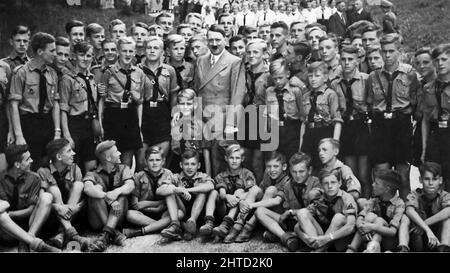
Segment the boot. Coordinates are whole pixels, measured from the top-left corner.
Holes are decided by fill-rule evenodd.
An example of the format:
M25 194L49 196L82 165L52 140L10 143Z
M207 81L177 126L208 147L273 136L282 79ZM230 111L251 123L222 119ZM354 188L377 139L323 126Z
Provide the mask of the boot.
M223 242L229 244L229 243L233 243L242 230L244 225L242 219L240 219L236 221L231 230L225 238Z
M402 245L398 245L397 248L397 252L410 252L410 250L408 246Z
M115 229L113 234L112 241L114 245L119 246L123 246L125 245L125 241L127 238L126 236L119 231Z
M30 247L24 242L20 241L18 247L18 252L21 253L25 253L30 252Z
M250 239L253 231L255 227L254 224L246 223L242 230L236 239L235 242L240 243L244 242L248 242Z
M217 227L213 228L213 230L212 232L214 236L218 236L222 238L224 238L229 233L230 229L234 222L234 221L231 217L227 216L226 215L223 219L222 223Z
M45 243L45 242L38 238L35 238L31 244L30 243L30 247L33 251L38 252L52 252L56 253L57 252L61 252L61 250Z
M176 240L180 240L183 238L181 237L182 231L179 221L172 221L170 225L166 228L161 231L161 236L162 236L169 239Z
M263 238L266 242L271 243L278 243L280 240L280 238L276 236L276 235L271 232L267 230L263 232Z
M281 240L282 244L291 252L295 252L299 247L299 239L295 234L290 232L287 232L282 235Z
M122 231L122 232L127 238L131 238L139 236L143 236L144 235L143 228L141 229L125 228Z
M80 236L74 227L70 227L65 233L68 240L69 241L75 241L79 243L82 251L85 251L91 248L92 240L86 237Z
M189 241L193 239L196 232L196 223L194 220L190 219L189 219L184 223L182 223L182 227L184 231L183 238L184 240Z
M437 251L440 252L450 252L450 247L449 245L441 244L437 247Z
M205 224L200 227L199 232L201 236L203 236L207 237L211 236L213 228L214 228L214 220L215 220L214 216L205 216Z
M105 251L108 246L111 242L114 232L114 231L112 228L105 226L102 233L99 238L96 239L93 244L91 251L94 252L101 252Z
M64 245L64 232L60 227L57 234L48 240L48 243L53 246L57 248L62 249Z

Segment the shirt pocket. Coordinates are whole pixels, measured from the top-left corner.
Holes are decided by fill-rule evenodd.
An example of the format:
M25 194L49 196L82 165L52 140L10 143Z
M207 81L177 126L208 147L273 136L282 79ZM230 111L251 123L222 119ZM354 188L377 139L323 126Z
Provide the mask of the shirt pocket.
M372 82L372 84L373 98L374 102L378 103L384 100L385 100L384 94L383 90L378 82ZM387 90L386 91L387 93Z
M411 81L405 77L398 77L395 82L395 84L394 86L398 96L405 99L409 99L409 91L411 83Z
M119 83L117 79L112 76L108 79L107 84L108 82L107 91L107 92L111 92L114 93L119 94L123 92L123 89L121 83Z
M284 106L285 113L291 116L296 115L298 111L298 110L295 97L291 94L286 94L283 96Z
M69 104L73 106L74 105L81 103L87 100L87 96L86 92L82 87L80 84L76 84L70 98Z
M132 75L131 78L131 90L134 91L139 92L140 94L141 86L141 82L142 82L141 78L136 75Z
M25 89L23 95L26 100L36 102L37 104L37 100L39 96L39 79L34 77L28 77L26 80L25 85Z

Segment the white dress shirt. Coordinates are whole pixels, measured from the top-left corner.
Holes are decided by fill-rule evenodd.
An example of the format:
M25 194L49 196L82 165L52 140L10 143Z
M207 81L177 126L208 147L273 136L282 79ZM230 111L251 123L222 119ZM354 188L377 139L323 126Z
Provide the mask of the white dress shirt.
M265 24L271 24L276 21L276 17L275 13L271 10L264 11L263 9L260 14L258 18L257 25L259 26Z
M255 14L251 11L248 10L244 15L244 12L239 12L237 16L236 17L236 24L238 27L243 26L247 26L256 27L257 25L257 18ZM245 17L245 21L244 19Z

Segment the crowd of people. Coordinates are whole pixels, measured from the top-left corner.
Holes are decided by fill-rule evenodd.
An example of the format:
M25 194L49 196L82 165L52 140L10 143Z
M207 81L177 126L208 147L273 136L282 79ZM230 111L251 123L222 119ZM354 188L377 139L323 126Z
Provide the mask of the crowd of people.
M443 44L419 49L408 59L391 2L382 0L383 19L376 21L360 0L340 1L283 1L272 3L264 0L260 2L237 1L226 3L220 8L206 1L197 12L185 7L186 14L176 20L170 12L160 12L153 25L138 21L129 28L119 19L112 20L108 26L74 20L65 23L66 37L56 37L44 32L30 33L28 26L18 25L9 36L13 51L0 64L0 245L18 245L19 251L59 252L69 243L78 243L82 251L103 251L111 244L123 246L126 239L156 233L168 241L204 238L203 243L238 243L250 241L257 228L262 229L264 241L281 244L289 251L377 252L382 251L450 251L450 195L445 190L450 188L450 44ZM419 167L421 188L411 189L409 178L411 164ZM100 233L97 237L81 236L88 230Z

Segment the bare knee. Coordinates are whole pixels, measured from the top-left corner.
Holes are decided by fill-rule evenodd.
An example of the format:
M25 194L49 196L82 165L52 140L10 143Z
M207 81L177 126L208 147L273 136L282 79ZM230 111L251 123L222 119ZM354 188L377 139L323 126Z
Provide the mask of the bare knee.
M410 220L408 216L407 215L403 215L401 219L401 226L404 226L409 227L410 225Z
M371 212L369 212L365 217L364 219L366 222L375 223L378 217L377 215Z
M312 215L308 209L304 208L303 208L297 211L297 219L300 221L308 219L308 220L312 218Z
M333 217L331 222L336 224L337 225L345 225L346 221L346 216L344 216L344 215L340 213L336 213Z
M277 192L277 190L275 186L270 186L265 190L264 194L264 198L269 198L274 196Z
M53 197L50 193L46 192L42 193L41 193L39 197L39 202L44 206L51 206L51 205L53 201Z
M84 183L77 181L75 182L74 183L72 187L72 191L76 191L79 192L83 191L84 187Z
M258 207L255 212L255 216L259 219L260 217L264 215L267 209L263 207Z
M1 200L0 201L0 213L6 212L9 209L10 205L7 201Z

